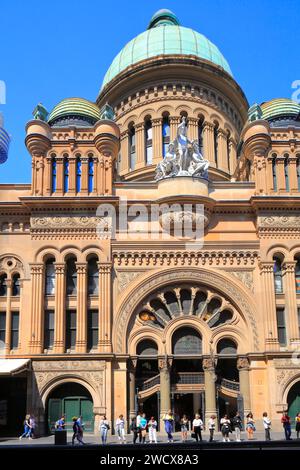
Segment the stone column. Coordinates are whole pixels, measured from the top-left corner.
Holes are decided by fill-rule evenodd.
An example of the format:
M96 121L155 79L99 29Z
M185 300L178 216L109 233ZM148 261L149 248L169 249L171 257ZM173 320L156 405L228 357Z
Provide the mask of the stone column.
M145 166L145 140L144 135L145 137L145 129L144 122L136 124L135 128L136 136L136 162L135 169L138 169L144 166Z
M76 158L74 157L68 157L69 165L69 187L68 194L74 196L75 196L76 192Z
M65 305L66 295L65 272L65 263L55 263L55 308L54 341L54 345L53 352L60 354L65 352L65 341L66 319Z
M218 129L217 135L218 143L218 168L224 171L224 172L228 172L229 170L228 165L227 144L227 133L222 129Z
M77 273L77 304L76 327L76 353L86 353L87 349L87 263L76 263Z
M275 296L274 281L273 262L261 262L260 266L261 284L260 282L261 290L261 296L263 307L262 311L264 312L265 336L265 340L266 350L278 350L279 348L277 329L276 309Z
M270 191L275 191L273 177L273 158L272 156L268 156L266 159L266 180L267 180L266 184L267 194L269 194L272 192Z
M94 155L93 160L94 169L93 184L93 193L94 195L98 195L99 194L98 181L98 170L99 172L98 163L99 162L98 157L95 157Z
M214 167L216 166L215 162L214 147L214 126L212 123L204 121L203 126L203 148L204 158L208 160L209 161L211 166Z
M240 395L241 394L243 398L244 412L244 418L246 418L247 414L251 411L250 390L249 372L250 364L248 358L244 357L239 357L237 360L237 368L239 371Z
M210 356L209 358L203 358L202 364L204 372L205 396L205 422L207 423L211 415L217 415L216 404L216 384L215 365L213 360Z
M49 155L46 159L45 170L45 194L46 196L50 196L51 195L52 177L52 159Z
M129 145L128 140L129 132L127 128L124 132L122 132L120 137L121 143L121 149L120 151L121 155L120 170L120 174L122 175L128 172L129 164Z
M111 267L112 269L111 263L98 263L99 273L99 343L98 347L100 352L112 352L111 335L111 325L112 321L111 316Z
M6 328L5 335L5 354L9 354L9 353L11 349L11 303L12 285L12 281L13 280L10 279L6 280L7 295L6 298L6 319L5 330Z
M162 160L162 153L163 155L162 148L162 118L156 118L152 120L153 144L153 164L157 164L158 163Z
M136 376L136 370L137 360L129 360L128 367L128 372L129 394L129 413L128 420L130 424L132 417L133 419L136 415L136 402L135 398L136 394L135 380Z
M237 144L235 140L231 137L230 136L229 143L229 162L230 168L229 170L231 175L233 175L237 165Z
M286 310L285 315L286 320L288 329L288 334L289 340L291 344L299 345L300 340L299 337L298 314L297 307L296 286L295 283L295 271L296 261L290 261L284 263L282 267L285 297Z
M31 332L30 349L32 353L38 354L42 353L43 349L44 311L43 312L44 306L44 266L41 262L40 264L32 264L31 267L32 291L31 306L32 315L31 320Z
M188 117L188 130L189 138L191 141L196 140L198 143L198 125L199 119L197 118Z
M170 377L171 361L166 357L158 360L158 365L160 372L160 430L163 430L164 428L163 416L171 409L171 381Z
M88 193L88 161L89 161L88 157L81 157L81 186L80 195L87 195Z
M170 116L169 120L170 124L170 142L171 142L176 138L177 134L177 130L181 120L181 117L179 116Z

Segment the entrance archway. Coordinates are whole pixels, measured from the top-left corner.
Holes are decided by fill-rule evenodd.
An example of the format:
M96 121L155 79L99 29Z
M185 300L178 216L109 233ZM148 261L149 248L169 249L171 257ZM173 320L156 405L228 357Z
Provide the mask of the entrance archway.
M60 385L53 389L48 398L47 403L47 415L48 431L53 433L56 421L63 415L65 415L66 421L66 429L72 429L72 417L76 416L77 417L82 416L85 429L88 432L93 432L94 426L93 401L89 391L79 383L69 382Z
M288 413L289 415L292 419L293 420L300 411L300 380L294 384L289 391L287 399L288 407Z

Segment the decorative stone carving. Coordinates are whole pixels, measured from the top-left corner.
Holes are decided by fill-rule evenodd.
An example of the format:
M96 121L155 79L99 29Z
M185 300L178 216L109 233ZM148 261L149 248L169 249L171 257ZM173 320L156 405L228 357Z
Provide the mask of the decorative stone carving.
M184 116L178 127L176 139L169 144L168 150L166 155L162 162L157 165L155 179L159 180L172 177L189 176L199 178L208 178L208 173L209 162L204 159L199 149L198 141L196 140L190 141L187 137L187 132L186 119Z
M300 228L300 214L295 216L293 211L293 215L277 215L259 216L257 220L258 227L265 228Z
M24 273L24 269L23 265L20 260L12 255L8 255L1 258L0 259L0 271L5 272L9 274L14 271L18 271L19 272Z
M236 277L241 280L242 283L252 292L254 292L253 277L253 272L251 271L232 271L228 270L227 272L228 272Z
M193 229L200 226L202 222L205 228L209 222L209 217L205 214L185 210L181 211L170 211L162 213L159 219L162 227L170 227L171 231L173 231L175 226L182 227L186 224Z
M237 359L237 369L240 370L245 370L249 369L250 365L249 359L245 357L241 357Z
M173 362L172 358L164 357L158 359L158 367L160 370L165 369L170 369L172 366L172 362Z
M108 219L100 217L92 216L71 216L57 215L52 217L47 216L43 216L31 217L30 222L32 228L59 228L57 229L66 228L82 228L86 227L91 228L96 228L100 224L106 226L108 231L110 225Z
M118 272L117 276L118 282L118 291L119 293L125 290L128 285L137 277L142 273L139 271L128 271L126 272Z
M213 359L211 358L204 358L202 362L202 366L204 370L211 370L215 368L215 364Z

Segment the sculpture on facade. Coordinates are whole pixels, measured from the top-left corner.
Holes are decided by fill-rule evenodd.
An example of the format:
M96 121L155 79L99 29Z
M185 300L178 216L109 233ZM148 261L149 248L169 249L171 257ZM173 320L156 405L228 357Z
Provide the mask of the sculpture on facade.
M189 176L208 179L208 172L209 162L204 159L200 151L198 141L196 140L190 141L187 136L186 118L183 116L182 121L178 126L176 139L169 144L164 160L157 165L155 179L159 180L172 177L183 176Z

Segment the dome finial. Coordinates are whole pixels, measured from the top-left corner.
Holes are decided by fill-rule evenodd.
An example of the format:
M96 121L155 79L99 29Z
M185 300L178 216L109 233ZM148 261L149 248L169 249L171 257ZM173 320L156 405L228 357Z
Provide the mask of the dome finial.
M178 26L181 24L176 16L171 10L167 9L160 9L153 15L150 21L148 28L149 29L159 26L166 25L174 25Z

